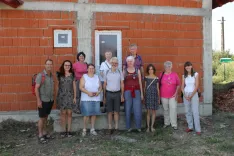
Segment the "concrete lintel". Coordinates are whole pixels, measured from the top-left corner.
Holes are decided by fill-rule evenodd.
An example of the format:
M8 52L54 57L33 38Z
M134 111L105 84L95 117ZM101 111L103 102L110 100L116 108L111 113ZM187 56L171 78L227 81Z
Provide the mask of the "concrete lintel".
M133 13L152 14L170 14L179 15L200 16L209 16L211 13L209 9L203 8L190 8L176 7L156 6L136 5L115 4L99 4L89 3L88 4L86 0L82 0L83 3L79 2L80 3L62 2L25 2L22 6L15 10L32 10L53 11L78 11L84 9L90 8L92 12L107 12L128 13ZM0 9L14 9L4 5L0 5ZM206 6L205 3L204 1L204 6Z

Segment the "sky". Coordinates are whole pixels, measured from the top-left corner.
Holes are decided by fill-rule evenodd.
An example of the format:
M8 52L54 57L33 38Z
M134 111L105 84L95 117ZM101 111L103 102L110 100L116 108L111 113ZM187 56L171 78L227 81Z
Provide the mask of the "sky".
M221 23L217 20L221 20L222 16L223 16L226 21L224 23L224 27L225 33L224 31L225 37L225 50L229 50L228 49L234 54L234 2L230 3L228 3L221 7L212 10L212 42L213 50L220 50L221 48Z

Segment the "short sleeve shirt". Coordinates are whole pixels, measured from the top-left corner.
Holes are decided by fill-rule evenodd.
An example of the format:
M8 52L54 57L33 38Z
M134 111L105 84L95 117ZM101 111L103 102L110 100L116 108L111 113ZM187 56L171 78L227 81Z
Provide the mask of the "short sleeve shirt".
M75 73L76 80L80 80L84 73L85 75L87 72L87 65L88 64L84 63L77 62L73 64L74 73Z
M165 74L164 72L163 77L162 75L161 73L160 77L161 81L160 79L161 86L160 84L160 96L163 98L173 98L171 97L175 94L177 86L181 85L180 84L180 81L178 76L177 73L173 72L169 74ZM161 77L162 76L162 79Z
M194 72L194 76L188 75L185 79L185 86L184 91L190 93L194 91L195 87L196 78L198 74L197 71L195 74ZM183 76L184 78L184 75Z
M141 56L140 55L136 55L134 64L135 68L139 69L143 66L143 62ZM127 66L127 62L125 58L124 65L126 68Z
M36 78L36 84L40 84L39 93L39 94L41 101L45 102L49 102L54 100L54 84L53 75L48 75L44 69L43 72L45 75L45 80L41 85L42 77L42 73L39 73Z
M111 69L111 64L110 64L106 61L104 62L102 62L100 67L100 71L104 73L108 70ZM100 77L100 81L104 81L103 77L100 75L99 79Z
M104 74L104 82L106 82L107 83L106 90L114 92L116 91L120 91L121 87L121 82L122 80L123 82L124 78L122 71L121 72L118 68L114 73L111 69L109 70L107 70Z

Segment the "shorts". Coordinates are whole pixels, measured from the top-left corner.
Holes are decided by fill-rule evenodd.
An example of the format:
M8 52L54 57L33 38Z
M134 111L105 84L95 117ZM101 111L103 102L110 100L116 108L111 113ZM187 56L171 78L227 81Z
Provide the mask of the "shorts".
M92 116L99 115L101 114L100 109L100 101L81 101L81 114L84 116Z
M42 108L38 108L39 116L40 118L44 118L48 116L51 112L53 105L54 101L47 102L43 102L42 100Z
M107 112L120 112L121 97L121 93L120 91L118 92L112 92L106 91L106 98Z

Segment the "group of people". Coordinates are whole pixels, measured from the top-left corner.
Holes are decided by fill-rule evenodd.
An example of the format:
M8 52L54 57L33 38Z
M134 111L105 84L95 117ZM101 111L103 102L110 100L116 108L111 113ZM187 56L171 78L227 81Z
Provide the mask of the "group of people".
M149 64L146 69L146 75L144 72L142 57L137 54L137 44L132 44L129 48L131 55L127 57L123 64L123 69L120 69L118 57L112 57L112 53L109 49L105 53L106 60L101 65L99 75L95 74L95 65L85 63L85 53L81 52L77 53L77 61L73 64L70 60L65 60L57 73L58 86L56 87L57 95L56 101L57 107L60 111L62 132L61 137L71 137L72 112L83 114L83 125L82 136L85 136L87 132L87 126L89 119L91 124L90 135L96 135L95 126L96 116L100 115L100 102L102 101L107 111L108 123L108 129L107 134L114 134L118 133L120 105L124 101L124 105L126 124L126 128L128 132L132 132L131 121L131 115L133 114L137 131L141 133L142 121L142 106L144 105L147 111L147 125L146 132L155 132L154 124L156 117L156 111L159 107L159 104L162 104L164 111L164 128L171 125L174 130L177 130L177 100L179 92L182 92L188 126L185 132L191 132L195 129L197 135L201 134L199 114L199 99L197 91L199 86L199 74L194 71L191 61L184 64L184 75L182 75L182 84L177 73L172 71L172 62L168 61L164 62L164 70L157 78L156 73L156 69L153 64ZM37 75L35 91L37 99L38 110L40 119L38 123L39 135L39 142L46 143L48 139L53 137L46 132L46 124L49 113L50 114L54 101L53 97L54 93L54 84L52 70L53 61L49 59L45 61L45 70ZM114 116L114 126L111 124ZM44 77L45 81L41 82Z

